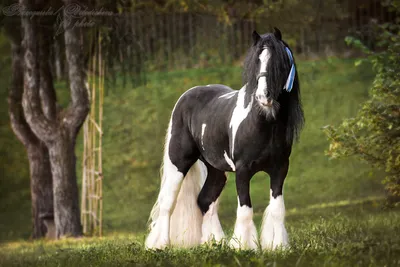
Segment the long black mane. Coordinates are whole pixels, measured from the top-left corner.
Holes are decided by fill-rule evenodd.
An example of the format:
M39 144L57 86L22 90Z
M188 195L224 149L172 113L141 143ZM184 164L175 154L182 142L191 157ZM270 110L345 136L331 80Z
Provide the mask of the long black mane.
M296 71L293 89L289 92L283 89L289 74L291 66L289 57L284 47L291 48L281 38L280 32L278 33L270 33L262 35L260 39L254 43L248 52L244 63L243 78L243 83L247 85L248 90L253 93L255 92L258 84L257 78L260 68L260 63L259 56L265 47L269 49L271 56L267 66L267 87L273 98L278 100L280 106L280 110L277 119L285 121L286 127L286 142L291 145L294 140L298 140L299 134L305 122L300 96L300 86L298 76ZM293 57L294 65L296 63Z

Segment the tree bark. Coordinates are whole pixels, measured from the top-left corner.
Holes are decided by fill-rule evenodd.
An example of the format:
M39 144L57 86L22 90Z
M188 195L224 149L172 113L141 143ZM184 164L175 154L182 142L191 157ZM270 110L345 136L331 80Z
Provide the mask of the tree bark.
M52 223L54 215L53 210L52 178L51 173L48 151L44 144L37 138L31 130L25 119L21 102L23 91L23 75L21 37L19 30L15 30L15 25L11 28L9 24L5 26L7 34L10 38L12 45L12 81L9 90L9 95L8 99L9 105L9 114L12 129L17 137L26 148L30 167L31 206L32 214L32 239L41 238L46 235L51 235L51 229L48 229L45 222Z
M47 147L40 141L34 144L30 144L27 149L30 168L31 184L30 182L32 203L33 227L32 237L35 238L49 237L54 236L54 229L47 227L54 222L53 192L52 178L49 157Z
M76 158L74 150L75 144L75 140L70 135L67 128L61 128L59 139L49 146L49 151L52 168L53 182L54 202L55 214L56 236L61 237L66 235L77 236L82 235L82 228L80 218L79 196L76 173Z

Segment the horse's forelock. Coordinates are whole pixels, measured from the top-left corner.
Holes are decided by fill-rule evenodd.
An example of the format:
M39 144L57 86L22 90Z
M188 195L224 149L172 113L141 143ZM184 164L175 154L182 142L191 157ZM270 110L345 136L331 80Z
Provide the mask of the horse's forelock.
M290 70L290 63L285 48L286 44L279 40L277 40L273 34L264 34L258 43L250 48L244 63L244 69L243 78L244 84L248 85L250 91L256 90L257 86L257 82L256 77L259 73L260 63L259 56L266 46L270 51L271 58L268 62L267 69L267 79L268 89L273 96L277 98L283 89L285 83Z

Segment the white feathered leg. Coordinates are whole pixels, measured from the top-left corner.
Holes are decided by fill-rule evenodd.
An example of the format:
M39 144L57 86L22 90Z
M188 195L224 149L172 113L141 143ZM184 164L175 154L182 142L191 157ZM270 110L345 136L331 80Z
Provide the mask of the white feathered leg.
M258 236L257 231L255 225L253 221L253 209L245 205L241 206L239 202L238 200L237 217L235 225L234 232L230 244L233 248L240 249L257 249L257 244Z
M272 195L272 191L271 189L270 203L266 209L263 216L262 228L261 235L261 243L262 249L273 250L279 248L287 248L289 244L288 243L288 235L284 224L285 212L285 207L284 202L283 195L280 195L275 198Z
M210 241L214 240L218 242L222 240L225 236L221 224L219 220L218 213L219 199L216 200L216 201L210 204L208 211L204 214L203 218L201 243L206 243Z

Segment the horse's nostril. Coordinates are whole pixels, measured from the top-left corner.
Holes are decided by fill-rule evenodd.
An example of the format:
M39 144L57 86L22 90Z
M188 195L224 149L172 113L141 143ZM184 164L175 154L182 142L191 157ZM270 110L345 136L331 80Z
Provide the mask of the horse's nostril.
M270 97L270 92L268 91L266 91L266 96L267 98Z

